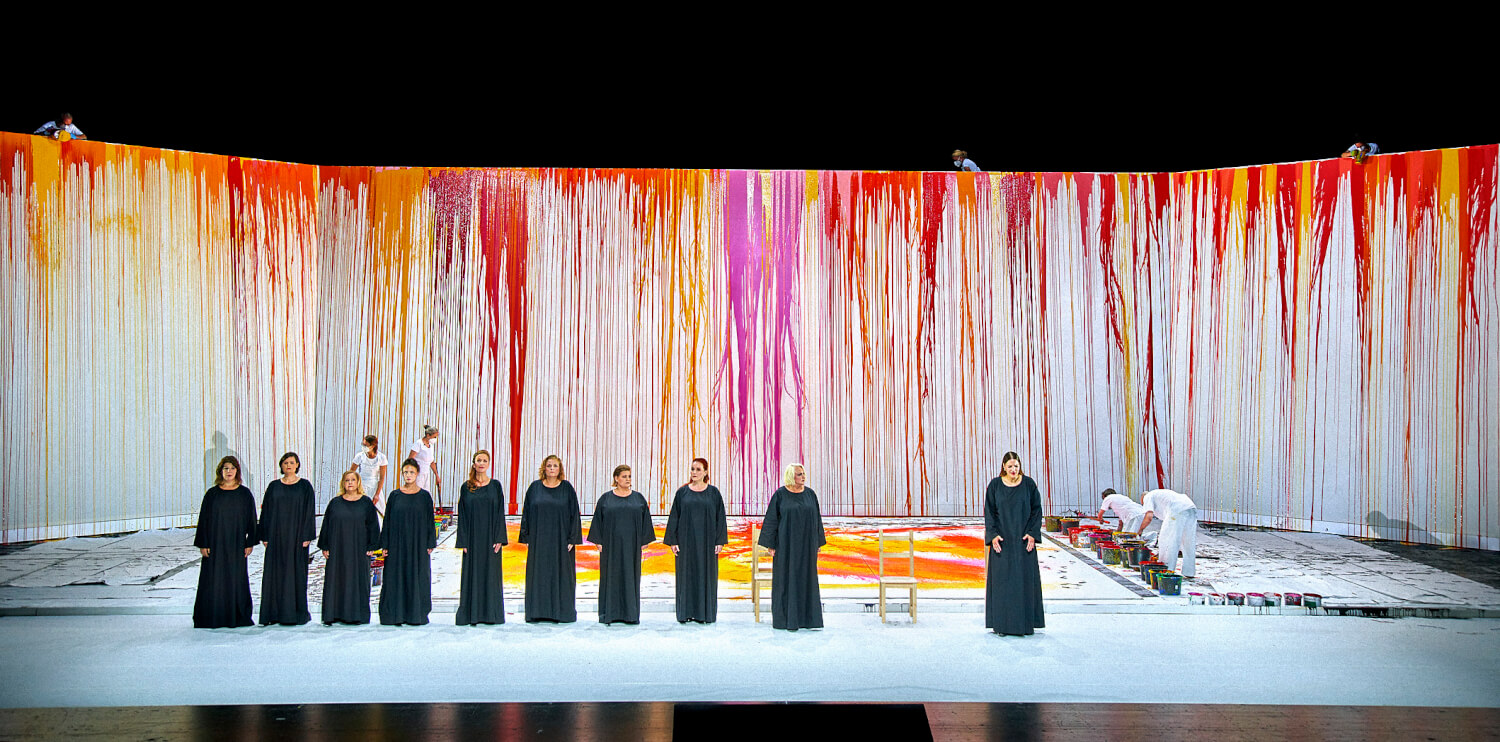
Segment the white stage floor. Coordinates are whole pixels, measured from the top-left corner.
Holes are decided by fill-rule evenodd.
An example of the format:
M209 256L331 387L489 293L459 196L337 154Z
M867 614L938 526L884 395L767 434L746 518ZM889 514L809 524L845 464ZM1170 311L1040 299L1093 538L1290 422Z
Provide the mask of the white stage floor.
M1049 614L1048 627L1032 637L1000 637L985 631L977 614L934 614L886 625L861 614L829 613L826 630L789 633L754 624L748 613L730 613L714 626L679 625L667 615L646 615L641 626L599 625L587 614L576 624L454 627L451 614L441 614L427 627L293 627L193 630L179 615L0 617L0 656L6 660L0 707L285 703L519 701L977 701L1498 706L1500 697L1500 619L1384 619L1293 616Z

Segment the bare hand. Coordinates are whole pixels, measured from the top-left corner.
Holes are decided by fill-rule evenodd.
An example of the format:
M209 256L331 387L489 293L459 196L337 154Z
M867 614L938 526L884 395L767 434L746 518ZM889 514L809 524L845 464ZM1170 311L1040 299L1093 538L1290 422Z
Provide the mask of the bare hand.
M574 547L574 545L572 544L568 544L567 547L568 551L573 551Z
M501 551L502 544L497 543L493 545L493 553L497 554Z
M305 541L303 542L302 543L302 547L305 548L309 546L310 545L310 541Z
M375 553L375 551L367 551L366 554L368 556L373 556Z
M459 547L460 548L458 550L462 553L466 553L466 551L467 551L465 547Z
M433 552L433 549L430 548L426 550L429 555Z
M210 548L200 548L201 555L205 558L210 555Z
M249 557L251 555L253 547L245 547L244 552L245 557Z
M269 543L268 541L261 541L262 545L268 547Z
M1001 542L1003 541L1003 538L998 535L994 537L991 543L991 546L994 552L998 554L1002 552Z
M671 548L673 554L676 555L680 553L680 549L678 545L673 545L669 548Z
M372 504L379 504L380 500L380 494L377 492L372 499Z
M322 550L322 554L325 559L329 558L330 552L327 550Z
M721 553L722 545L716 545L714 548L714 553L717 555Z
M1033 537L1029 534L1023 535L1023 539L1027 542L1026 551L1030 552L1034 550L1035 546L1035 541Z
M775 555L775 551L777 551L773 548L767 548L768 555L772 557L776 556Z

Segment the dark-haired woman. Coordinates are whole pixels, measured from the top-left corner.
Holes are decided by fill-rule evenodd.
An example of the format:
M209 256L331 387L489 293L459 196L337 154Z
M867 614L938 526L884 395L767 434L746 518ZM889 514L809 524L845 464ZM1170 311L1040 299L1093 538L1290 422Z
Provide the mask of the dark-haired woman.
M1036 543L1040 538L1042 511L1039 489L1031 477L1023 475L1018 454L1009 451L1002 457L1002 474L989 483L985 496L985 519L988 565L985 606L986 626L999 635L1030 635L1044 626L1039 565Z
M430 493L417 485L420 469L419 462L408 458L401 466L403 486L390 492L381 537L381 548L386 550L379 606L380 623L384 625L423 625L428 623L431 610L431 554L437 544L433 502Z
M672 548L675 558L675 584L677 620L681 623L691 622L712 623L716 621L719 570L718 557L724 544L728 544L726 512L721 492L709 482L708 461L702 458L695 458L691 464L689 481L675 492L665 531L663 542Z
M508 543L504 510L504 494L500 483L491 477L491 453L482 449L473 456L468 480L462 486L457 508L458 522L456 539L459 550L463 553L459 604L455 618L456 625L501 624L505 622L501 547Z
M261 543L265 548L259 624L302 625L310 621L307 596L308 574L308 547L316 536L315 511L315 494L309 482L299 477L300 459L296 453L288 452L281 457L279 464L283 476L269 483L262 501L259 529Z
M194 541L202 557L193 615L195 628L221 628L254 625L253 609L249 587L247 559L257 540L257 526L253 493L242 484L240 464L234 456L225 456L217 466L214 486L207 490L203 499Z
M656 540L648 505L643 496L632 489L632 471L627 465L618 465L613 472L614 488L598 497L587 540L599 546L600 581L598 603L598 619L600 623L616 623L639 624L640 609L641 549Z
M525 608L526 622L576 622L576 546L582 543L581 516L576 491L566 479L561 459L555 455L547 455L539 468L539 479L530 484L525 494L518 540L528 546L526 569Z

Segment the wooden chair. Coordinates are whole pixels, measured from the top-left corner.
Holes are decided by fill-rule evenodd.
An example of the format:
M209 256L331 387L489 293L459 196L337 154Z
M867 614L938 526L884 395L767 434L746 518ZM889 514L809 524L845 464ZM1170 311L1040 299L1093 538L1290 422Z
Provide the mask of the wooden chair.
M772 566L769 560L762 562L762 553L769 551L764 547L760 546L758 542L761 529L760 525L753 525L751 542L752 550L751 581L751 596L754 609L755 620L758 624L761 620L761 607L760 596L762 584L769 590L772 582Z
M898 589L907 589L909 593L909 604L908 613L914 623L917 617L917 597L918 581L915 576L915 560L914 529L899 529L895 535L888 535L885 528L880 528L878 533L879 595L879 611L882 622L886 622L886 598L887 588ZM885 564L887 553L904 554L907 565L906 575L887 574ZM905 530L904 536L900 534L900 530ZM902 557L893 557L894 561Z

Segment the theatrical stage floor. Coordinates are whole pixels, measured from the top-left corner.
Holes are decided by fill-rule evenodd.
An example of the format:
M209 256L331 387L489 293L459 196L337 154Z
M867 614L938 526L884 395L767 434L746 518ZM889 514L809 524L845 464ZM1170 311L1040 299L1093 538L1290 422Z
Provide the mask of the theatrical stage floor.
M753 622L743 586L748 520L734 523L736 546L726 558L720 624L681 626L672 619L670 561L659 544L648 555L641 626L601 626L593 620L591 550L580 553L580 622L572 625L526 625L518 614L524 548L506 547L510 624L475 628L452 626L459 560L448 530L435 557L437 605L427 627L293 627L193 630L189 619L198 562L186 529L42 543L0 555L0 652L9 682L0 685L0 707L315 703L611 701L820 701L1324 704L1500 707L1500 619L1344 618L1284 607L1275 610L1187 605L1186 598L1148 595L1139 581L1049 539L1040 546L1048 626L1032 638L1000 638L983 630L980 525L974 520L921 522L919 574L932 580L915 625L899 612L884 626L873 613L874 527L902 525L893 520L829 519L829 544L821 561L828 628L787 634ZM1500 606L1500 590L1338 536L1204 527L1195 589L1313 591L1349 605L1440 606L1488 617Z

